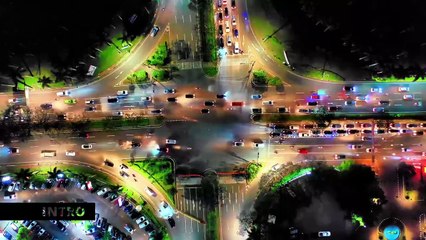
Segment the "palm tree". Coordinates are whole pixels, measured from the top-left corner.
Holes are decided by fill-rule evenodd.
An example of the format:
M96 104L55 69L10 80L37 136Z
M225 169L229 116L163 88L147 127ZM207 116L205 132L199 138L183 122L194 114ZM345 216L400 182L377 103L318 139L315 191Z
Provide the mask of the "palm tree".
M42 84L42 88L49 87L52 82L53 84L53 80L49 77L44 76L42 77L38 80L39 81L37 82Z
M14 83L14 90L16 91L19 83L23 84L24 86L32 88L32 87L26 84L22 75L25 71L23 68L19 67L9 67L8 70L7 75L11 78Z
M118 195L123 191L123 187L121 185L115 184L117 185L110 186L111 191L110 189L110 191Z
M58 174L62 172L61 170L56 167L53 167L55 168L51 171L48 171L49 179L56 179Z
M15 178L20 181L25 182L29 181L33 174L33 172L29 170L31 169L25 168L27 169L22 168L17 172L15 174Z

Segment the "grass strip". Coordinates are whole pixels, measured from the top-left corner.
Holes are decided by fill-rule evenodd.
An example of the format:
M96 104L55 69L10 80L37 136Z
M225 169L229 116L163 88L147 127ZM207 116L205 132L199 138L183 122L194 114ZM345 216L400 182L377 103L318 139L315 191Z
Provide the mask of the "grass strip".
M206 239L214 240L218 240L220 239L219 230L219 213L217 209L214 210L209 212L208 212L207 216L206 229Z

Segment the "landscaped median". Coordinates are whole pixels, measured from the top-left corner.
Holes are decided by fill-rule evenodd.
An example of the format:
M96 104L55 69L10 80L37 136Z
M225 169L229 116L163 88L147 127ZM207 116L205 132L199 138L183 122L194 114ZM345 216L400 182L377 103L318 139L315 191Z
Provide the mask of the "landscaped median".
M152 117L148 118L148 117L125 118L118 118L114 117L97 120L90 121L89 126L90 129L99 129L112 130L120 128L134 128L152 126L157 126L161 125L164 121L164 117L158 116L160 117Z
M247 167L247 174L246 178L248 182L250 182L254 179L255 179L258 174L260 171L262 167L262 164L258 163L249 163L249 165Z
M407 77L403 78L396 78L395 76L391 76L389 77L372 77L373 80L379 82L422 82L426 81L426 77L422 78L415 79L417 78L414 76Z
M146 159L134 161L130 161L130 167L143 176L148 179L153 181L152 182L158 189L162 189L166 195L169 202L174 202L174 194L176 193L173 164L172 160L165 158L146 158Z
M296 69L295 71L299 74L306 77L310 78L315 79L332 82L341 82L345 81L345 78L334 72L326 69L320 69L312 67L308 67L310 68L300 69Z
M269 85L274 86L278 86L282 85L282 80L278 77L269 75L263 70L255 70L257 71L253 71L253 84L257 86L264 86Z
M124 81L125 84L143 84L148 82L149 80L147 72L144 70L139 70L127 76L125 80Z

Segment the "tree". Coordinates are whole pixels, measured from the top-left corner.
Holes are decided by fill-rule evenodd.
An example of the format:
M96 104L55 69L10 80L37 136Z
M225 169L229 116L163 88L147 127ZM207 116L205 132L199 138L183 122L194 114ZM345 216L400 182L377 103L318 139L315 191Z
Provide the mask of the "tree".
M416 171L413 165L412 164L408 164L404 162L400 162L400 164L398 166L398 174L399 174L406 180L408 180L415 176L416 172Z
M123 187L120 185L117 184L115 185L110 186L111 191L110 189L110 191L118 195L119 194L123 191Z
M56 167L53 167L55 168L51 171L49 171L47 172L49 176L48 175L48 179L56 179L58 174L62 172L61 170Z
M315 117L314 121L319 125L324 125L324 123L327 127L329 125L334 117L334 113L330 113L325 106L320 106L317 111L314 115Z
M201 181L201 186L202 196L203 202L209 210L214 208L218 203L219 184L218 179L216 174L210 173L206 173L203 177Z
M18 240L31 240L32 238L30 232L30 230L28 228L21 226L18 231L18 232L17 236L16 236Z
M38 83L41 83L42 87L42 88L49 87L50 87L50 84L54 82L53 81L50 77L42 76L43 77L39 78Z
M20 168L20 170L14 174L16 175L15 177L18 181L25 182L29 181L32 176L32 172L28 168L24 169L25 168Z

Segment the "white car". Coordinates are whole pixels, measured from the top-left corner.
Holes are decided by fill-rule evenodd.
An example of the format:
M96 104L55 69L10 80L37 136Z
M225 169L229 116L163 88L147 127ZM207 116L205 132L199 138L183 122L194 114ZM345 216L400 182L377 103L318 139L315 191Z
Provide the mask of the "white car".
M111 190L108 188L104 188L100 190L97 192L98 197L99 196L102 196L103 195L107 192Z
M414 98L415 97L411 94L406 94L404 95L403 96L403 100L413 100Z
M175 144L178 142L176 140L172 139L166 139L166 144Z
M401 148L402 153L403 152L408 152L412 150L409 148Z
M139 217L141 218L136 219L136 224L139 224L146 220L147 219L143 216Z
M360 149L364 146L360 145L355 145L353 144L348 147L353 150L358 149Z
M117 96L127 96L128 95L128 91L126 90L120 90L118 91L117 92Z
M153 197L156 197L157 196L156 192L151 189L152 188L146 187L145 190L147 194Z
M95 104L95 100L93 99L87 99L86 101L85 99L85 104L91 105Z
M127 165L123 164L122 164L119 166L121 170L126 171L129 169Z
M146 97L141 97L141 101L152 101L152 97L148 96Z
M261 102L263 103L261 104L266 105L272 106L274 103L274 101L270 100L266 101Z
M11 98L13 99L9 99L8 102L11 103L19 103L23 102L23 99L19 98Z
M366 152L370 153L373 152L373 149L371 148L366 148ZM378 151L376 147L374 150L375 153L376 152Z
M244 143L241 139L240 141L234 141L233 145L237 147L244 147Z
M329 231L319 231L318 233L318 237L331 237L331 232Z
M47 231L43 228L41 228L38 233L38 234L36 235L41 236Z
M93 145L91 144L83 144L82 143L81 148L85 150L89 150L93 148Z
M274 171L277 171L281 166L281 164L277 164L279 163L275 164L274 164L271 169Z
M376 87L372 88L369 90L373 93L381 93L382 92L382 88Z
M354 100L359 101L365 101L366 99L366 97L364 96L356 96L356 99Z
M145 220L145 221L139 224L138 223L139 228L143 229L144 228L149 225L149 221L147 220Z
M398 92L408 92L410 90L409 87L398 87Z
M67 90L61 92L57 92L57 96L62 97L66 96L70 96L71 92Z
M15 193L13 193L9 195L5 195L4 198L6 200L10 200L18 198L17 197Z
M310 137L310 134L308 133L298 133L298 136L301 137Z
M73 157L76 155L76 152L71 150L67 150L65 153L66 156Z
M253 143L253 147L256 148L264 148L265 146L265 144L263 143Z
M28 227L28 230L30 230L36 226L37 224L37 222L36 221L32 221Z
M118 112L113 112L113 116L124 116L124 112L120 111L116 111Z
M13 181L8 187L7 191L9 192L13 192L16 186L16 182Z

